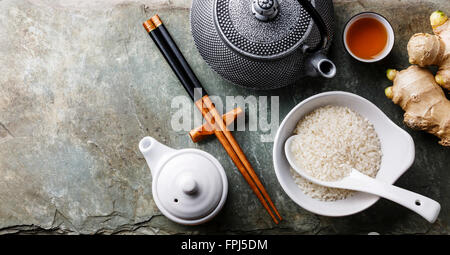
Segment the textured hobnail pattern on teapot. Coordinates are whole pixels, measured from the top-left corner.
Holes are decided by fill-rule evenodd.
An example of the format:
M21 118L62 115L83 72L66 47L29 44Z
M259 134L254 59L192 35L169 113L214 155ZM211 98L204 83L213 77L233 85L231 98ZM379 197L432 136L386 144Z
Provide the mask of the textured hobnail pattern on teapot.
M267 23L263 23L254 17L251 11L252 1L239 1L217 0L216 6L217 24L223 37L231 44L235 47L241 50L243 54L247 54L251 56L265 56L278 55L286 52L295 46L303 37L307 31L311 19L307 12L302 8L296 0L287 0L280 2L283 13L279 15L273 20Z
M215 23L214 8L215 0L193 0L191 11L191 31L197 48L200 54L210 67L225 79L240 86L255 89L273 89L289 85L306 75L305 66L305 59L301 50L296 50L292 53L284 56L267 60L263 60L246 56L242 54L228 45L219 33ZM323 0L314 2L316 8L326 23L330 36L333 37L334 32L333 25L334 19L333 8L331 0ZM303 43L312 46L320 42L320 35L316 26L312 26L312 30L308 37ZM280 10L278 16L283 15L283 10ZM235 0L239 2L247 0ZM251 8L247 11L251 12Z

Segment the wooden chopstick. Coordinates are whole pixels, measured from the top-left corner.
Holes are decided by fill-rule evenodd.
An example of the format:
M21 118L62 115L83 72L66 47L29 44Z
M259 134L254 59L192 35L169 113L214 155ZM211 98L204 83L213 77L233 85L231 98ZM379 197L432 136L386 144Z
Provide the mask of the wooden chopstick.
M194 102L197 107L201 112L206 121L214 128L214 133L228 154L251 188L267 211L277 225L279 222L269 207L263 196L246 169L242 163L239 157L230 144L220 126L220 123L223 122L222 118L218 115L219 117L209 114L211 112L217 111L214 106L210 107L203 107L206 106L204 99L209 98L207 95ZM218 119L220 121L214 121Z
M208 136L210 135L214 135L214 130L208 122L204 123L204 124L193 129L189 132L191 139L194 143L196 143L202 140ZM223 120L227 126L231 125L237 118L243 114L243 112L241 108L238 107L221 116Z
M253 168L246 157L244 153L232 134L227 128L220 115L212 102L207 95L202 98L203 103L205 104L206 108L210 110L210 112L213 116L213 118L222 121L216 121L219 127L223 132L225 136L242 163L245 167L247 171L252 178L256 185L262 193L268 202L279 219L282 220L282 218L274 204L270 198L267 192L257 176Z

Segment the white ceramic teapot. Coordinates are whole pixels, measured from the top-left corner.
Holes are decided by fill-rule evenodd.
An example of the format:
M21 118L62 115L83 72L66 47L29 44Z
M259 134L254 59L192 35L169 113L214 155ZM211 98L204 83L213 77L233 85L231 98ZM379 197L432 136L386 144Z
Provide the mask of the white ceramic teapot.
M227 196L228 188L228 182L223 168L217 159L208 153L197 149L188 149L176 150L168 147L160 143L152 137L144 137L139 144L139 148L144 156L147 163L150 168L153 179L152 184L152 191L155 202L162 213L171 220L178 223L188 225L195 225L203 223L211 219L220 211L224 204Z

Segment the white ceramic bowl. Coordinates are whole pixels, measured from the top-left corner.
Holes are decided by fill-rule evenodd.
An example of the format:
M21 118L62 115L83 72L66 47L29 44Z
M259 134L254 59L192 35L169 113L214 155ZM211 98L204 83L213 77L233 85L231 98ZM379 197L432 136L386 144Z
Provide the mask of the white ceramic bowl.
M369 63L376 62L381 60L385 58L391 51L393 47L395 39L394 32L392 27L385 17L379 14L374 12L364 12L357 14L349 19L349 20L344 27L343 36L343 40L344 46L347 52L354 58L362 62ZM351 50L348 48L347 41L347 36L348 30L351 25L358 20L364 18L372 18L377 20L385 27L388 36L386 45L382 52L381 51L378 55L371 59L360 58L353 54Z
M373 205L380 197L365 193L359 192L346 199L331 202L321 201L308 196L297 186L290 172L290 167L284 153L284 146L286 139L292 135L297 123L304 115L321 106L330 105L346 106L357 112L366 118L373 124L381 143L381 149L383 154L380 169L376 178L392 185L412 164L415 156L414 143L412 137L405 131L396 125L378 108L372 103L364 98L354 94L345 92L336 91L322 93L311 97L301 102L292 109L282 122L277 132L274 143L273 150L273 160L275 172L279 182L284 190L291 199L304 209L320 215L337 217L354 214L364 210Z

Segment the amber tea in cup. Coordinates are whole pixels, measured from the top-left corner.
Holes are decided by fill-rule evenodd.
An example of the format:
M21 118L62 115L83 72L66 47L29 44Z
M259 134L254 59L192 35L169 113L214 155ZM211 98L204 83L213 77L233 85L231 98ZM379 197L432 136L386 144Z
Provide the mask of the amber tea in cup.
M364 62L375 62L385 57L390 51L393 45L393 32L392 28L385 18L378 14L369 12L361 13L350 19L344 30L344 44L347 51L355 58Z

